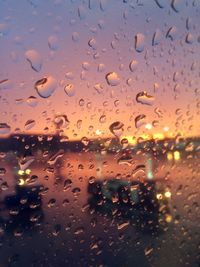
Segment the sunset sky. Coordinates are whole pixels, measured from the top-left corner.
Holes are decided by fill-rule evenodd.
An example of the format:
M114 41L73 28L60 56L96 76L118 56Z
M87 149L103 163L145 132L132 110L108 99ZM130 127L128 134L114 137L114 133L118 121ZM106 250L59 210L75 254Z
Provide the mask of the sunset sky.
M185 135L199 135L200 127L199 119L200 115L200 34L199 30L200 20L199 14L200 6L200 1L178 0L173 1L165 0L53 0L46 1L36 0L6 1L0 0L0 123L5 123L11 127L11 132L36 133L55 133L55 127L54 120L56 116L63 115L67 116L68 122L63 127L64 134L71 139L78 139L84 136L93 137L98 135L107 136L112 135L108 127L117 120L123 123L124 135L138 136L144 133L154 133L163 132L163 128L174 135L179 132ZM137 94L146 91L148 96L153 96L152 100L136 101ZM137 128L135 119L140 115L146 116ZM41 85L42 78L46 85Z

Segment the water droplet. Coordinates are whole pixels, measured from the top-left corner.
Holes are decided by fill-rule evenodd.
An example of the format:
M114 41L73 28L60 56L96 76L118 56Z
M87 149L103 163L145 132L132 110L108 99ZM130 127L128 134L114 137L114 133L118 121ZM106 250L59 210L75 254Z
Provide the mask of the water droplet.
M106 9L107 4L107 0L100 0L100 9L103 11L107 10Z
M100 95L103 91L103 85L99 83L98 83L94 85L94 88Z
M138 128L139 128L146 123L145 120L146 116L147 115L141 114L137 116L136 115L135 122L135 127Z
M23 230L21 229L15 229L13 233L13 234L15 237L19 237L23 236Z
M55 226L54 224L54 228L52 232L52 233L54 236L58 236L60 234L61 230L61 225L60 224L56 224Z
M100 123L105 123L106 121L106 116L104 115L102 115L99 120Z
M147 256L153 252L153 248L151 247L147 247L147 249L146 247L144 251L145 255L146 256Z
M30 64L32 69L36 71L37 72L39 72L41 70L42 66L42 58L40 54L35 50L28 50L25 52L25 56L27 60Z
M48 41L48 45L50 49L55 51L56 50L58 49L58 44L59 42L57 37L52 35L53 36L49 36Z
M88 45L95 50L97 49L97 43L95 39L93 38L88 41Z
M10 31L9 26L9 25L5 23L1 23L0 26L0 38L2 36L6 36L9 32Z
M125 222L124 222L117 225L117 229L120 230L121 230L128 227L130 223L129 221Z
M159 8L164 8L166 4L166 0L155 0L155 1Z
M77 129L81 129L82 124L82 120L78 120L76 124L77 128Z
M64 199L62 204L65 208L70 202L68 199Z
M74 42L78 42L80 37L79 38L79 33L75 32L73 32L72 35L72 39Z
M30 166L32 162L34 162L35 159L32 157L25 157L27 158L19 159L18 163L20 168L20 169L24 171L25 170Z
M83 137L81 140L82 143L86 146L88 146L89 142L89 139L87 137Z
M171 5L171 6L175 12L180 12L183 8L184 1L182 0L172 0Z
M74 96L75 94L75 89L73 84L71 83L69 84L67 84L64 88L65 93L70 97Z
M134 60L132 60L129 65L129 67L130 71L134 72L137 68L138 64L138 61Z
M145 174L145 165L137 165L133 171L132 172L132 177L136 178L139 177L146 175Z
M0 168L0 176L2 176L6 174L6 169L4 168Z
M115 72L111 72L106 75L106 80L108 84L108 85L112 86L116 86L119 85L120 81L120 78L119 78L117 73Z
M186 36L186 40L185 38L186 43L191 44L194 42L194 36L190 33L189 32Z
M0 89L4 90L11 89L12 88L12 84L10 80L8 79L4 79L0 81Z
M51 156L47 163L50 165L55 165L58 159L62 157L63 157L64 153L64 150L62 149L58 151L58 152Z
M90 69L90 64L87 62L83 62L82 64L82 68L87 71Z
M57 83L56 79L51 76L43 78L42 79L37 81L35 84L35 88L40 97L45 98L47 98L51 96L55 90L57 85Z
M7 182L3 182L1 185L1 187L0 187L2 191L4 191L8 190L9 186L8 186Z
M36 123L35 120L30 120L32 119L29 120L26 122L24 128L25 126L25 130L27 130L27 131L31 129L35 126Z
M79 6L78 9L78 15L81 20L85 18L86 16L86 10L83 6Z
M132 166L132 163L133 159L131 155L124 155L120 157L117 161L118 164L121 165L125 165Z
M79 102L79 104L82 108L85 104L85 103L84 99L80 99Z
M156 31L153 35L152 41L152 45L154 46L159 44L161 40L161 34L160 30L156 30Z
M50 208L54 207L56 203L56 199L53 198L49 200L47 206Z
M142 52L144 49L145 36L141 33L137 33L135 37L135 50L138 52Z
M114 135L118 137L122 135L120 134L122 134L124 130L123 128L124 124L121 122L119 121L117 121L113 123L109 126L109 129L113 135Z
M191 18L187 18L186 22L186 26L187 30L190 30L192 27L192 19Z
M138 93L136 96L136 101L139 103L147 105L153 105L154 101L154 97L150 95L148 95L146 91L145 91Z
M171 39L172 41L175 40L176 36L177 38L177 28L174 26L170 27L170 28L167 33L166 36L166 37Z
M83 227L79 227L75 229L74 234L77 235L78 235L84 232L84 228Z
M72 182L72 180L70 179L66 179L64 182L64 189L63 190L65 191L71 188Z
M38 102L38 99L36 97L32 96L28 97L26 101L29 106L33 107L37 106Z
M105 65L102 63L101 62L98 66L98 72L103 72L105 69Z
M9 125L5 123L0 123L0 135L4 135L5 133L5 135L10 133L11 129Z
M79 197L78 196L81 191L82 190L78 187L76 187L72 189L72 193L73 193L75 197Z
M160 119L161 118L163 117L163 113L157 106L157 109L156 107L154 111Z
M57 129L67 128L66 127L68 126L69 122L68 117L65 115L56 115L55 120L54 118L54 122L55 124Z

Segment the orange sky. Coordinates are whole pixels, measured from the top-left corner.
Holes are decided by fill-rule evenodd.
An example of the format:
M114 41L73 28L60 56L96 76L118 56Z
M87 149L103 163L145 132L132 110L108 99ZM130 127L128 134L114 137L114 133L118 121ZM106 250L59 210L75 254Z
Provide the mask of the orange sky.
M84 1L38 1L3 1L0 13L0 61L3 66L0 71L0 81L9 80L0 83L0 123L6 123L11 127L11 131L47 133L55 132L54 118L58 115L66 115L69 122L63 128L65 134L71 139L78 139L84 136L93 137L100 132L106 136L111 134L108 126L117 120L124 124L124 130L123 135L134 135L138 136L144 133L152 133L163 132L163 127L169 127L169 132L175 134L180 131L183 135L198 135L200 130L199 123L199 81L200 47L198 31L199 19L199 6L194 5L189 1L183 1L175 7L166 2L162 9L153 1L128 1L124 4L122 0L112 1L88 1ZM48 86L52 86L52 95L47 98L40 97L34 83L46 77L50 77ZM154 102L148 105L136 102L136 95L144 91L154 97ZM135 128L135 118L140 115L146 115L144 122L140 127ZM117 73L111 85L106 78L107 73ZM144 128L147 123L153 125L152 129ZM27 120L35 121L28 126ZM137 62L131 66L131 62Z

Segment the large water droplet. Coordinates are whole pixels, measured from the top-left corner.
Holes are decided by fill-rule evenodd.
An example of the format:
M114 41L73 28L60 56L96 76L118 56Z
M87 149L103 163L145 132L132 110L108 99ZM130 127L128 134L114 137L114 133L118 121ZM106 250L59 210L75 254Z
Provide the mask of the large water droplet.
M139 34L136 34L135 39L135 48L137 52L142 52L144 49L145 36L141 33L137 33Z
M69 121L66 115L56 115L55 120L54 118L54 122L56 125L57 129L66 128L68 126L69 122Z
M36 123L35 120L30 120L32 119L29 120L26 122L24 128L25 126L25 130L29 130L33 128L34 127Z
M194 36L190 33L189 32L186 36L186 40L185 38L186 43L191 44L194 42Z
M89 40L88 45L95 50L97 49L97 43L95 39L93 38Z
M137 69L138 61L134 60L132 60L129 65L129 69L133 72Z
M123 128L124 124L122 122L118 121L117 121L113 123L109 126L109 129L113 135L117 136L118 137L122 134L124 130Z
M154 99L154 97L150 95L148 95L146 91L145 91L138 93L136 96L136 101L139 103L147 105L153 105Z
M40 97L45 98L47 98L51 96L55 90L57 85L57 83L56 79L51 76L43 78L42 79L37 81L35 84L35 88Z
M103 91L103 85L99 83L98 83L94 85L94 88L100 95Z
M65 93L70 97L74 96L75 94L75 89L73 84L71 83L69 84L67 84L64 88Z
M32 96L28 97L26 101L29 106L33 107L37 106L38 102L38 99L36 97Z
M179 12L183 9L184 1L182 0L172 0L171 4L171 8L172 7L174 11Z
M117 73L115 72L111 72L106 75L106 80L108 84L108 85L113 86L117 86L120 82L120 78L119 78Z
M10 80L8 79L2 79L4 80L0 80L0 89L6 90L12 88L12 84Z
M175 40L176 36L177 38L177 28L174 26L170 27L170 28L167 33L166 36L166 37L171 39L172 41Z
M42 66L42 58L40 54L35 50L28 50L25 52L25 56L27 60L30 64L33 70L36 70L34 71L39 72L41 70Z
M138 115L135 119L135 127L138 128L139 128L146 123L145 121L146 115L142 114Z
M59 150L58 152L51 156L49 160L48 159L48 164L53 165L56 163L59 158L63 157L64 153L64 150L60 149L62 150Z
M0 123L0 135L4 135L5 133L5 135L10 133L11 129L9 125L5 123Z
M140 177L144 177L145 175L145 165L137 165L133 171L132 172L132 177L135 178Z
M166 4L166 0L155 0L155 1L159 8L164 8Z
M25 157L27 158L19 159L18 163L20 167L21 170L25 170L26 169L30 166L33 161L34 163L35 158L33 157Z

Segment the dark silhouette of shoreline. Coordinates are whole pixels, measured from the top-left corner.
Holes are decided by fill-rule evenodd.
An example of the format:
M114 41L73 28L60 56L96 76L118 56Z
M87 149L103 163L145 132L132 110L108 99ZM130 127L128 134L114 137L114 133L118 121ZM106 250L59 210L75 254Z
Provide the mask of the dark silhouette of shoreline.
M91 139L87 141L88 143L86 144L80 140L75 140L75 141L67 139L63 136L55 135L19 134L13 134L8 137L4 138L0 138L0 152L4 152L13 151L19 153L31 154L38 150L47 151L58 151L60 148L66 152L80 152L84 150L91 151L100 151L104 149L110 152L115 152L123 148L118 138L103 138ZM186 138L180 138L177 142L177 138L168 138L161 140L144 140L139 142L135 145L130 145L127 147L136 150L143 150L147 151L153 148L157 150L157 151L165 149L166 150L186 150L187 147L194 147L192 152L198 151L200 146L200 137L188 137ZM104 144L109 141L109 146Z

